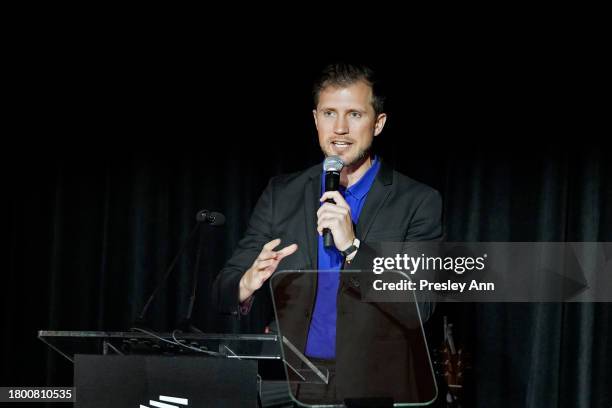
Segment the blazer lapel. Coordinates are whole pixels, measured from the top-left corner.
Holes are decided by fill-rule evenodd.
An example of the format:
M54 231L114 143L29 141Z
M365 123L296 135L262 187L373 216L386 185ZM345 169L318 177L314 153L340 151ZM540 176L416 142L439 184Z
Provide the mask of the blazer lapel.
M316 212L318 208L321 188L321 174L317 176L314 174L306 184L304 198L305 198L304 209L305 223L304 221L305 228L307 251L308 257L310 264L310 269L316 269L318 265L317 259L318 241L318 237L316 228L317 222Z
M374 182L367 196L366 201L360 215L356 233L357 237L361 240L365 240L370 229L377 215L387 199L390 193L393 180L393 173L391 168L383 161L381 161L381 166Z

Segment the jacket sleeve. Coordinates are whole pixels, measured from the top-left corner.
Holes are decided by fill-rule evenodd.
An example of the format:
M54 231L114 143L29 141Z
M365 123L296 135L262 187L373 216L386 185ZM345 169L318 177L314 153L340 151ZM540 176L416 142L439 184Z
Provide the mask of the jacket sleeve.
M443 235L442 220L442 202L440 194L434 190L430 190L421 201L413 215L404 239L405 242L424 241L434 241L441 240ZM374 246L365 242L360 245L359 250L350 265L350 269L360 273L346 273L341 279L350 289L358 292L363 301L371 301L372 290L374 280L380 279L380 275L376 275L372 272L374 258L382 256ZM419 326L418 316L415 307L408 307L400 302L376 302L381 311L396 318L398 322L403 322L411 329ZM435 304L431 302L419 302L417 304L422 322L426 322L433 313ZM404 302L410 302L410 298L405 297ZM410 292L405 296L413 296Z
M256 204L249 222L245 235L239 242L231 257L214 280L212 288L212 301L220 313L239 315L240 308L239 299L239 283L242 276L251 266L261 251L264 244L272 240L272 225L274 202L274 177L269 183ZM259 296L258 290L254 296Z

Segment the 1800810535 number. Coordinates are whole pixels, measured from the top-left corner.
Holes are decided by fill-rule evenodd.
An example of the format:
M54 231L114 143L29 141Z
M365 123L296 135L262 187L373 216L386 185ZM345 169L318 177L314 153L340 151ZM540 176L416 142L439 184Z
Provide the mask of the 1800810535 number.
M24 401L72 401L74 396L73 388L67 387L0 387L0 400L2 402L19 400Z

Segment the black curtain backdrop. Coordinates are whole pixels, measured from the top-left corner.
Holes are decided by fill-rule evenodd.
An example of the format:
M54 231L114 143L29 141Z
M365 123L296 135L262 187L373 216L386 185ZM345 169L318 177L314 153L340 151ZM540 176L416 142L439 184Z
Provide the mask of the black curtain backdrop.
M311 115L310 80L328 58L310 55L289 58L279 54L199 60L182 57L165 63L153 53L117 52L104 59L83 50L75 64L67 63L64 55L51 60L42 47L38 64L23 65L23 91L14 98L15 114L22 124L3 156L6 251L1 293L0 385L72 385L72 365L36 339L37 329L127 331L193 225L196 211L204 208L224 212L228 221L222 229L205 229L199 241L205 257L200 264L196 325L206 331L262 332L264 322L259 308L242 320L217 315L208 303L210 285L246 228L252 207L272 175L301 170L322 160ZM589 93L597 81L552 63L548 55L527 52L476 60L469 57L431 60L365 59L387 79L389 121L376 143L377 152L402 172L436 188L444 195L446 234L449 241L612 241L612 153L593 137L610 135L593 124L604 108ZM428 325L433 347L439 344L443 314L452 319L458 339L473 355L466 406L605 407L611 406L612 356L610 304L470 304L439 307ZM186 312L197 245L191 246L147 313L152 327L158 330L172 329Z

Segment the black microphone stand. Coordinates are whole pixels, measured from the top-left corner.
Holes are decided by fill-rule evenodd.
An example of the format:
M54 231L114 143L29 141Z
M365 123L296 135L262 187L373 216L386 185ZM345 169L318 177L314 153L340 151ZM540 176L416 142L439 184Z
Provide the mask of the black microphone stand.
M198 244L195 265L193 269L192 280L192 290L189 302L187 313L184 319L180 323L179 321L178 330L182 332L193 333L198 333L202 334L204 332L192 324L192 315L195 302L198 283L199 268L202 251L202 245L204 230L202 229L198 240Z
M188 238L185 241L167 269L163 277L154 290L134 323L134 327L141 328L147 328L148 326L145 317L148 310L153 300L164 284L167 280L179 259L183 254L197 233L202 223L206 223L216 227L224 224L225 218L222 214L205 210L200 210L196 216L196 223L189 234ZM193 281L194 283L188 311L187 318L180 324L187 327L188 331L202 333L202 331L194 327L190 322L195 299L195 295L197 286L197 278L201 253L201 238L198 243L198 249L195 268L193 275Z

